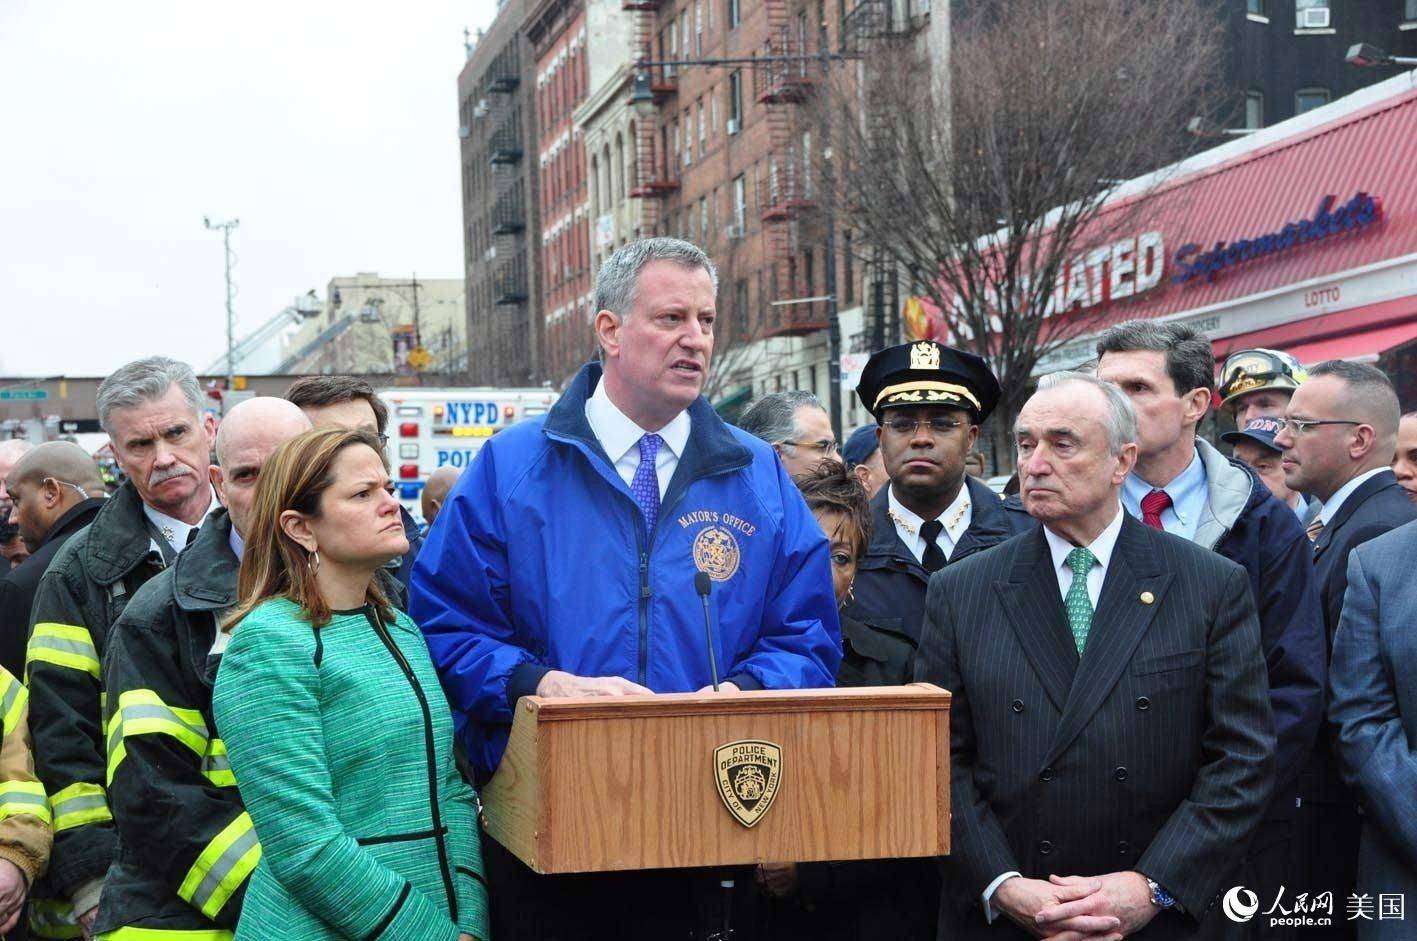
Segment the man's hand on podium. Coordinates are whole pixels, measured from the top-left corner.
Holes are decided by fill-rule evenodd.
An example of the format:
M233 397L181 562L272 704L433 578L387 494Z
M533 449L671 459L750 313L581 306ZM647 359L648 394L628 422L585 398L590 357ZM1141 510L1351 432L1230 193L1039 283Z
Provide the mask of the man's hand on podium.
M581 677L562 671L552 670L543 675L536 689L536 695L549 698L566 697L616 696L654 693L650 689L622 678L614 676L604 677Z
M719 692L741 692L740 688L734 683L726 681L722 681L719 685ZM712 685L708 685L698 690L698 693L711 693L715 690Z

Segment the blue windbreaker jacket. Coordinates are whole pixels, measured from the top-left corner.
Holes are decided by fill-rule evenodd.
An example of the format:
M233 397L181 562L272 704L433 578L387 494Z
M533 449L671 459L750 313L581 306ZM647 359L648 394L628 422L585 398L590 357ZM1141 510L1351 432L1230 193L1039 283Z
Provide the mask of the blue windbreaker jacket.
M646 541L642 514L589 427L583 407L601 376L598 364L588 364L546 416L517 424L489 440L452 490L415 563L408 611L423 630L453 709L457 731L480 778L491 776L505 747L515 702L553 668L584 676L620 676L661 692L695 691L711 683L702 603L693 586L696 571L708 571L719 674L744 689L832 687L840 658L840 632L826 538L770 447L721 421L703 396L690 406L691 434L664 497L656 531Z

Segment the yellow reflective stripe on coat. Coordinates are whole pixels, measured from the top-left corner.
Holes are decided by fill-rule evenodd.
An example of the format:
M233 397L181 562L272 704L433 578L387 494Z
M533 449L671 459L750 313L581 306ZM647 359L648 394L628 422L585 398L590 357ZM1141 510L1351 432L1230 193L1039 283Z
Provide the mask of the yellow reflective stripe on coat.
M126 927L98 935L98 941L233 941L233 932L216 929L186 930Z
M261 850L249 813L243 812L207 844L177 890L179 896L202 912L207 918L215 920L222 909L256 866L261 856Z
M27 650L26 673L34 662L44 662L89 673L97 680L100 675L100 663L94 643L88 629L82 626L47 622L42 622L35 625Z
M111 821L112 815L107 803L105 790L101 786L80 781L63 789L51 797L51 805L54 817L53 825L56 833L83 825Z
M82 930L75 918L70 904L67 900L57 899L31 898L29 909L29 925L31 938L59 941L82 938Z
M110 784L116 771L126 754L125 743L129 737L147 734L163 734L171 736L201 757L206 754L209 736L206 723L199 710L168 706L155 691L145 689L123 691L119 696L117 709L110 719L107 737L108 764L107 777Z
M7 739L15 728L28 701L28 693L23 684L7 671L0 674L0 715L3 721L3 736Z
M7 781L0 784L0 822L12 816L24 814L35 816L47 824L52 822L50 805L42 784L36 781Z
M225 744L221 738L211 738L203 758L201 769L203 775L212 783L220 787L236 787L236 780L229 761Z

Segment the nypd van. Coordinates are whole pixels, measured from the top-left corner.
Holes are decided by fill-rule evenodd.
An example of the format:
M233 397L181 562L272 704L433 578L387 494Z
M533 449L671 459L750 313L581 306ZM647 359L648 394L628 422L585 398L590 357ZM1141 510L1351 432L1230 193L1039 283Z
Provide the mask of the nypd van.
M400 501L416 516L420 516L419 496L431 472L443 466L466 469L487 439L518 421L548 412L558 396L550 389L526 389L397 387L378 391L388 408L388 455Z

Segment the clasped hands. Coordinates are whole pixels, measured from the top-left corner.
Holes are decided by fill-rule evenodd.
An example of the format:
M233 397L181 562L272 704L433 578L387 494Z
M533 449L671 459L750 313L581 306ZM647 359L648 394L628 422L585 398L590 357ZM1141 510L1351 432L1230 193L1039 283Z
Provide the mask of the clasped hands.
M1053 941L1118 941L1142 929L1157 913L1146 878L1137 872L1127 871L1087 877L1053 875L1046 881L1012 876L997 888L992 899L994 908L1035 936Z
M583 677L557 670L552 670L543 675L536 689L536 695L543 697L578 697L617 696L641 694L653 694L652 690L618 676L598 677ZM731 682L720 682L721 692L738 692L739 688ZM712 692L712 686L706 686L697 692Z

